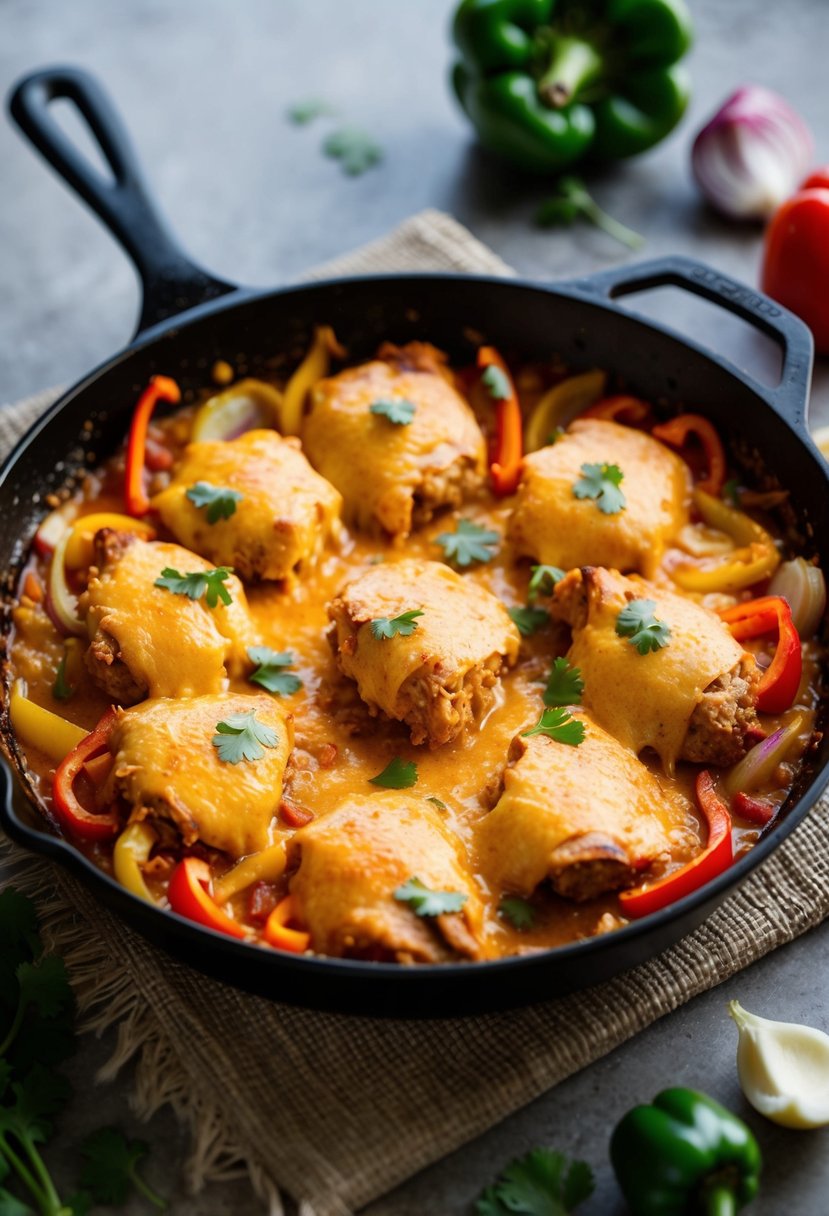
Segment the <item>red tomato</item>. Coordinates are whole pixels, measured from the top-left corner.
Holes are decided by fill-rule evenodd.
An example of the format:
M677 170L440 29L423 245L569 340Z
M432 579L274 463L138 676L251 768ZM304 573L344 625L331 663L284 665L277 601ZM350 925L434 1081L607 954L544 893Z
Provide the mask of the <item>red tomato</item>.
M829 354L829 199L829 168L818 171L807 178L803 188L776 211L766 231L761 280L761 287L769 295L802 318L812 331L817 352Z

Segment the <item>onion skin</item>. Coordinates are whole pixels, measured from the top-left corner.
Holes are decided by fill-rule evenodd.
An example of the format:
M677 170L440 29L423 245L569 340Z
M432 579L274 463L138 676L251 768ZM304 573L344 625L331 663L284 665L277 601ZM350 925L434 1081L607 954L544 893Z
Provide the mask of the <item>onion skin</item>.
M761 785L769 778L779 764L786 758L803 726L803 715L797 713L790 722L754 746L725 776L722 782L723 787L729 798L733 798L738 792L749 792Z

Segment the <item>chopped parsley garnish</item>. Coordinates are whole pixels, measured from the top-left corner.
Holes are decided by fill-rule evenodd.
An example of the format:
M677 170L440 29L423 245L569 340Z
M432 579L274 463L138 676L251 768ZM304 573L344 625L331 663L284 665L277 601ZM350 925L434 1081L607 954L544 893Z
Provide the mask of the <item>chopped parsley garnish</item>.
M174 568L163 568L160 578L156 579L154 585L175 594L184 595L193 600L197 600L204 596L208 607L215 607L220 599L225 606L232 604L232 596L224 584L233 572L231 568L219 567L212 570L182 574Z
M372 414L383 416L391 423L398 426L408 425L413 421L416 411L416 404L406 399L398 398L396 399L379 399L372 402L369 408Z
M726 481L722 488L722 497L724 501L735 507L740 507L740 490L739 483L735 477Z
M446 914L460 912L469 897L465 893L450 891L434 891L425 886L417 877L412 877L394 890L394 898L400 902L406 903L419 917L435 917Z
M554 660L542 699L548 708L564 707L580 703L584 687L584 683L579 668L571 665L565 657L559 657Z
M292 652L278 652L266 646L248 647L248 657L256 666L256 670L248 677L250 681L262 687L272 694L279 696L288 696L298 691L302 686L302 679L284 669L293 665L294 660Z
M369 779L370 783L389 789L405 789L413 787L417 782L418 778L416 762L410 761L404 761L400 756L395 756L382 772Z
M566 433L565 429L560 426L556 426L554 430L546 436L545 443L548 446L554 446Z
M305 125L317 118L334 115L337 111L327 102L318 98L308 98L289 107L287 114L288 120L297 125Z
M618 635L627 638L642 656L662 648L670 641L670 626L655 617L656 602L650 599L633 599L618 614L615 628Z
M524 931L533 927L535 920L535 910L529 902L519 897L506 896L501 899L498 909L499 915L508 921L517 930Z
M73 695L75 690L68 682L66 677L67 657L65 653L61 659L56 670L55 679L52 688L52 694L55 699L62 702L68 701Z
M488 365L482 374L481 381L486 388L491 398L495 400L506 400L512 397L513 391L509 377L498 365Z
M583 723L573 717L566 708L558 707L545 709L538 724L534 727L521 733L524 738L536 735L544 735L557 742L573 746L578 746L583 742L585 735L585 728Z
M444 811L448 809L445 803L436 796L428 796L426 800L434 805L438 809Z
M523 637L529 637L550 622L549 614L544 610L529 606L508 608L509 615Z
M326 155L339 160L343 171L350 176L359 175L383 159L383 148L363 130L352 126L346 126L332 133L323 143L323 150Z
M208 523L212 525L223 519L228 519L235 514L237 505L243 498L242 494L234 490L223 487L217 487L205 481L198 481L186 491L186 497L198 508L206 508L206 518Z
M573 1209L590 1197L595 1188L595 1179L590 1166L582 1160L571 1160L558 1151L543 1147L534 1149L524 1156L513 1161L504 1169L494 1184L486 1188L476 1203L476 1216L514 1216L517 1212L527 1216L569 1216Z
M619 488L624 476L620 468L614 464L584 463L580 469L582 476L573 486L573 494L580 499L588 498L595 500L599 510L606 514L616 514L626 508L626 499L623 491Z
M148 1154L148 1145L142 1140L130 1141L115 1127L105 1127L89 1135L81 1144L80 1151L85 1161L80 1176L81 1187L89 1193L96 1204L114 1205L121 1206L125 1204L133 1188L159 1210L165 1210L167 1202L151 1188L137 1170L137 1163Z
M533 565L531 569L531 577L528 588L528 599L532 601L540 595L548 596L552 594L557 583L565 577L565 571L552 565Z
M264 749L277 747L278 739L277 733L269 726L258 721L254 711L234 714L216 724L217 734L211 739L221 761L235 765L243 761L257 761L264 756Z
M411 636L418 627L417 618L424 615L423 610L415 609L401 614L393 618L382 617L373 619L370 624L373 637L378 640L389 639L399 635L405 637Z
M477 562L489 562L495 554L500 538L499 533L480 527L467 519L459 519L455 532L445 532L437 536L434 543L443 549L446 560L459 567L465 567Z

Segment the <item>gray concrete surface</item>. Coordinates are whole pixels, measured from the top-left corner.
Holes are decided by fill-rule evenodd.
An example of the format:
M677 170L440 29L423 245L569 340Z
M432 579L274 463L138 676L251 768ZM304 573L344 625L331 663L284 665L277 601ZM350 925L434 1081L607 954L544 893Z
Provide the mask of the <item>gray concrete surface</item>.
M0 0L0 89L30 68L53 62L77 63L98 72L125 115L162 206L194 255L224 277L262 286L289 280L305 268L371 239L425 205L450 210L526 276L563 277L632 260L626 251L588 227L541 233L530 222L545 189L495 165L476 150L446 88L450 2L440 0L395 5L377 0L139 0L118 4L101 0ZM829 931L822 929L777 953L719 990L706 994L366 1210L365 1216L466 1213L479 1190L509 1158L543 1142L586 1157L598 1171L598 1189L584 1216L616 1216L622 1211L605 1156L612 1122L630 1105L677 1081L702 1087L743 1112L734 1072L735 1032L724 1011L731 994L762 1014L829 1026ZM756 282L761 232L718 219L701 203L688 176L691 134L735 85L752 79L784 92L810 122L818 140L818 160L828 160L826 49L829 45L829 5L823 0L692 0L698 35L692 58L696 94L687 120L663 146L639 160L591 179L598 201L648 238L639 258L677 251L697 256L749 282ZM112 240L48 172L5 122L0 122L0 400L73 379L128 339L139 301L133 273ZM747 1112L767 1155L764 1196L750 1209L764 1216L825 1216L829 1211L829 1133L787 1134ZM168 1112L142 1130L153 1146L149 1176L172 1197L175 1216L227 1216L259 1210L244 1184L218 1184L193 1200L185 1197L178 1172L187 1144ZM352 181L319 152L323 126L297 129L283 119L289 103L320 94L384 143L383 167ZM60 1128L58 1171L67 1178L74 1170L74 1145L86 1130L108 1120L138 1127L127 1112L128 1076L104 1088L92 1080L108 1044L85 1043L72 1068L77 1095ZM645 305L745 365L766 366L762 341L709 309L666 294ZM824 362L814 377L813 420L829 422L829 376Z

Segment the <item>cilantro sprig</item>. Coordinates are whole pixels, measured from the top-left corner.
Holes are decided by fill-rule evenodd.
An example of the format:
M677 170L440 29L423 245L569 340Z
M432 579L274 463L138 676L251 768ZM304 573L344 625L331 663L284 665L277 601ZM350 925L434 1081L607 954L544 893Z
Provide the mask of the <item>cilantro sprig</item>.
M508 608L508 613L511 619L518 629L522 637L529 637L551 622L547 611L528 605Z
M590 1197L595 1188L595 1179L590 1166L582 1160L572 1160L556 1150L540 1147L510 1163L502 1172L494 1184L486 1188L476 1203L476 1216L514 1216L518 1212L528 1216L569 1216L573 1209Z
M373 777L369 778L370 783L384 788L395 789L405 789L413 787L418 781L417 767L415 761L404 761L400 756L395 756L381 772Z
M287 108L287 118L296 125L303 126L308 124L318 117L324 117L336 114L336 110L331 104L320 98L312 97L296 103Z
M487 390L490 397L496 401L510 399L513 394L513 389L508 375L497 365L491 364L485 368L481 376L481 382Z
M384 417L392 424L398 426L410 425L413 420L416 412L416 404L404 398L393 398L391 399L379 399L372 402L369 407L371 414Z
M581 465L580 471L582 476L573 486L573 494L580 499L593 499L601 512L605 514L617 514L626 508L625 494L620 488L624 475L618 465L606 463L586 463Z
M393 894L395 899L406 904L420 917L435 917L446 914L460 912L469 897L465 893L450 891L435 891L430 889L418 878L413 876L394 890Z
M534 926L536 914L532 905L526 900L516 896L503 896L499 903L498 910L499 915L506 920L517 930L521 932L528 930Z
M199 481L186 490L186 497L198 508L206 508L206 517L208 524L213 525L219 521L231 518L236 512L237 504L243 500L243 495L239 492L226 487L217 487L206 481Z
M408 637L412 635L418 627L418 618L424 615L423 610L415 609L403 613L393 618L381 617L373 619L370 623L372 636L377 640L390 639L396 636Z
M618 614L615 629L619 636L628 638L641 656L659 650L668 644L671 634L669 625L655 617L656 601L649 599L633 599Z
M350 176L358 176L382 160L383 156L383 148L366 131L354 126L344 126L327 137L323 144L323 151L328 156L339 160L344 173Z
M549 708L561 708L580 703L584 688L584 682L579 668L571 665L565 657L559 657L554 660L542 698L545 705Z
M125 1203L133 1188L159 1210L164 1212L168 1202L155 1192L138 1172L137 1167L139 1161L146 1156L149 1150L147 1144L140 1140L129 1141L116 1127L105 1127L89 1135L81 1144L80 1151L85 1160L80 1176L81 1186L87 1190L96 1203L121 1206Z
M531 576L528 588L528 598L531 602L539 596L548 596L552 594L558 582L565 578L565 571L555 566L539 564L531 566Z
M585 735L585 728L582 722L572 717L568 710L562 707L545 708L537 725L532 728L522 732L522 737L529 737L537 735L543 735L557 742L573 746L578 746L583 742Z
M292 652L278 652L266 646L249 647L247 652L249 659L257 667L247 679L276 696L289 696L303 687L301 678L285 669L293 665L294 660Z
M226 607L232 603L232 596L224 584L233 572L231 568L221 567L206 571L192 572L183 574L173 568L167 567L162 570L160 577L153 584L174 594L183 595L194 601L204 596L207 606L214 609L220 600Z
M466 567L472 564L489 562L495 554L500 538L499 533L480 527L470 520L463 518L458 521L456 531L440 533L433 542L443 549L446 561L460 568Z
M231 715L216 724L216 732L211 741L221 761L235 765L243 761L253 762L261 759L265 754L264 749L277 747L279 737L274 729L257 719L254 710Z

